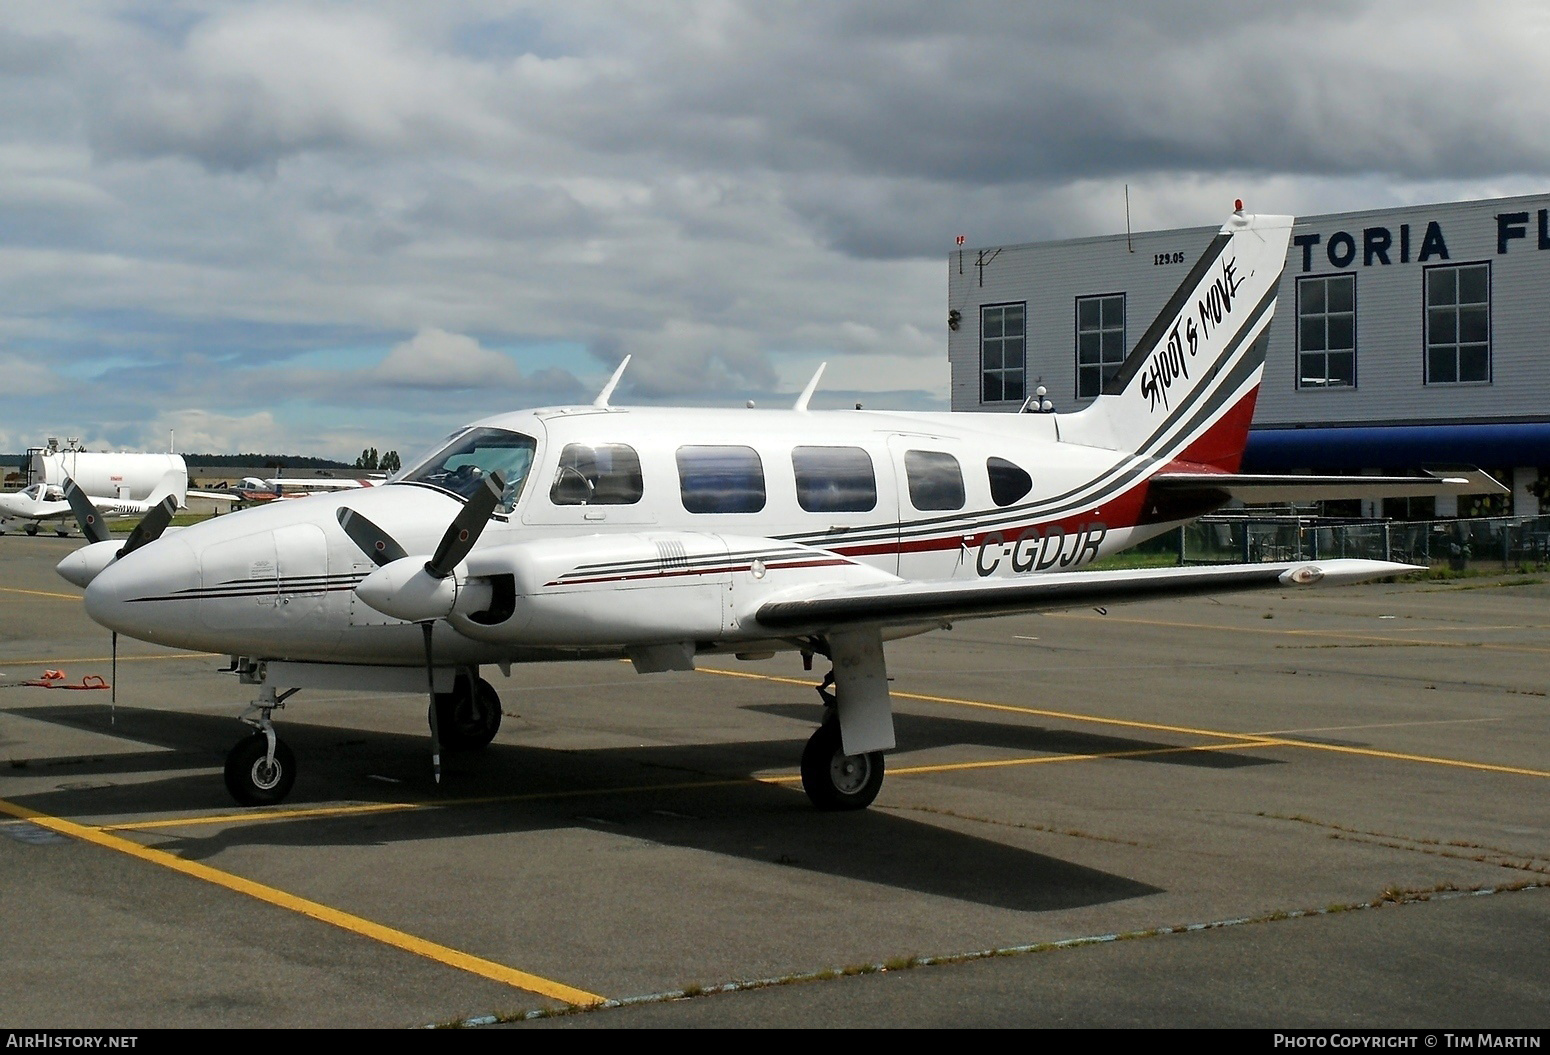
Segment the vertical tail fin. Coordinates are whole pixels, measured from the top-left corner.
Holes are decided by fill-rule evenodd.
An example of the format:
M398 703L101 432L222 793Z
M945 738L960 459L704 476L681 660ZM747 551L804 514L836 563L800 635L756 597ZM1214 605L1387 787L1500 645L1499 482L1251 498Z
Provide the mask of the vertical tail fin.
M167 498L172 496L176 509L185 506L188 481L186 472L181 473L175 470L169 470L161 479L146 500L147 509L153 508Z
M1237 211L1225 224L1093 404L1080 412L1060 418L1060 434L1064 440L1134 452L1157 460L1190 462L1230 472L1236 471L1244 448L1263 367L1269 329L1294 217L1249 215Z

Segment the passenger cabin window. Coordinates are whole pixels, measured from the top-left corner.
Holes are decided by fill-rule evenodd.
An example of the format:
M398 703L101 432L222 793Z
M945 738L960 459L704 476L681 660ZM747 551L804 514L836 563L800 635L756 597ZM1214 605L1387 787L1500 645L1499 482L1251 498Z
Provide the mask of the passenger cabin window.
M755 450L745 446L683 446L676 453L682 502L685 509L693 513L750 513L762 510L766 500L765 483L761 460Z
M996 457L990 457L987 461L987 470L992 499L997 506L1008 506L1020 500L1032 490L1033 482L1030 475L1012 462Z
M873 510L878 502L873 462L865 449L852 447L796 447L792 454L798 502L803 510L811 512L863 512Z
M955 510L963 508L965 501L964 483L959 463L953 455L943 452L910 450L905 453L905 466L911 503L917 510Z
M499 471L506 481L498 511L509 513L520 496L531 467L537 444L533 437L496 428L476 428L456 435L443 447L396 477L391 482L418 483L449 492L466 500L476 492L488 472Z
M639 457L632 447L622 444L607 444L595 446L571 444L563 448L549 496L554 505L630 505L639 501L644 493Z

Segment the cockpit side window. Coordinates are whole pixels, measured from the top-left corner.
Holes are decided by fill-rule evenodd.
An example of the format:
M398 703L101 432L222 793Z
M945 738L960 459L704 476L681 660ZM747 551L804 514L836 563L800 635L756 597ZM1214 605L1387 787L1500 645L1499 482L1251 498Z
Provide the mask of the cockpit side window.
M556 505L631 505L639 502L643 494L643 481L639 457L632 447L622 444L587 445L583 444L569 444L562 451L549 499Z
M421 483L452 493L466 500L475 493L488 473L498 470L506 481L498 511L509 513L520 497L531 468L537 445L536 440L523 434L487 427L468 430L456 436L442 448L395 478L393 482Z

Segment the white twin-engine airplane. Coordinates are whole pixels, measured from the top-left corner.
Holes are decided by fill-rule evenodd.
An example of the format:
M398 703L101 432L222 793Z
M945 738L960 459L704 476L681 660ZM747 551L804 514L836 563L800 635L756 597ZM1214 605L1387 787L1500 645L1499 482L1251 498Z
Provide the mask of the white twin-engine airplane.
M1255 500L1347 493L1421 494L1480 488L1468 479L1253 477L1234 475L1247 437L1292 219L1237 213L1232 216L1103 393L1090 407L1073 414L809 412L814 378L791 411L624 408L608 404L624 363L592 405L503 414L472 425L383 485L250 509L130 546L102 540L64 559L59 573L86 589L85 608L100 625L147 642L232 655L232 668L260 693L242 718L258 731L234 747L225 766L228 789L245 805L280 802L294 783L295 758L276 737L271 714L302 686L427 693L437 780L441 748L486 745L500 724L500 702L479 668L535 661L628 658L641 673L693 669L697 656L729 652L751 660L784 649L828 658L833 668L819 689L828 707L800 760L804 788L819 809L863 809L877 796L894 735L883 643L972 617L1086 606L1139 598L1357 581L1412 570L1406 565L1354 560L1099 572L1076 570L1239 497Z

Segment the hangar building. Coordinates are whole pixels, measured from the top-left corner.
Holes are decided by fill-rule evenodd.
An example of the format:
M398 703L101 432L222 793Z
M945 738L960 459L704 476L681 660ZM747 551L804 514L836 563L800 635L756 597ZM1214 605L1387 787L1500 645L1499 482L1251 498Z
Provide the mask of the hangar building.
M1405 518L1492 514L1537 515L1550 481L1550 194L1301 217L1293 231L1243 472L1399 472L1426 466L1478 465L1511 486L1511 496L1367 502L1347 513ZM1096 397L1219 229L1197 227L1028 244L959 249L949 256L949 346L953 410L1019 412L1042 384L1056 412L1080 409Z

